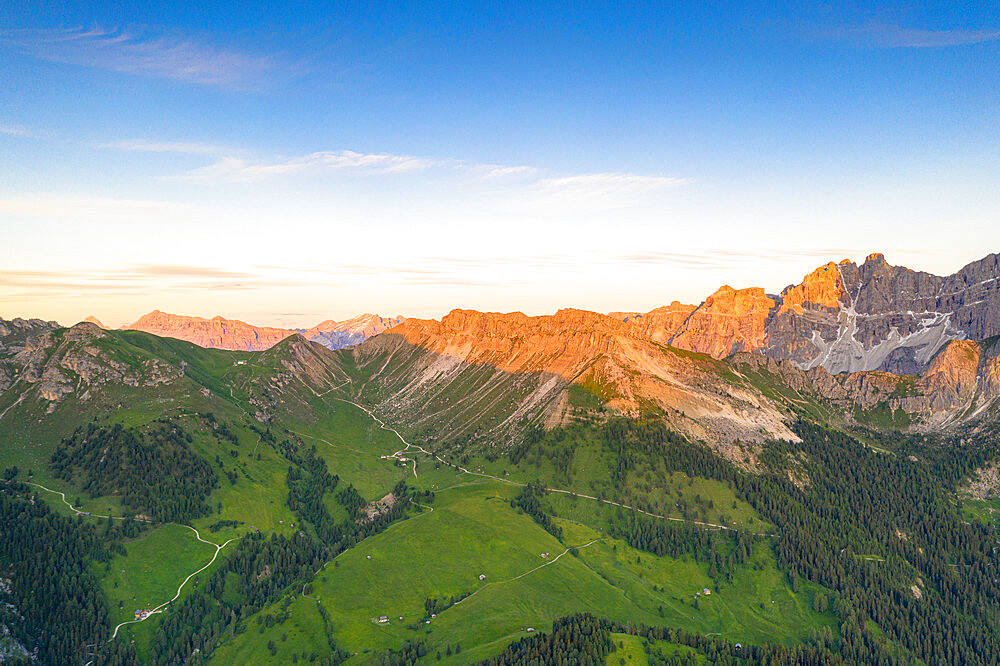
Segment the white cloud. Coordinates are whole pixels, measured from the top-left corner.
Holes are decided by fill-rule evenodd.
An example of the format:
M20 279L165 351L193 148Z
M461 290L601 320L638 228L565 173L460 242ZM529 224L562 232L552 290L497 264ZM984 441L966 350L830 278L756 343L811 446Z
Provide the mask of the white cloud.
M630 207L648 199L674 190L689 183L688 179L663 176L640 175L628 173L604 172L541 179L526 188L516 205L518 209L537 212L563 214L571 212L597 212Z
M246 54L201 43L192 38L180 36L147 36L130 33L124 30L39 29L0 31L0 42L13 46L28 55L44 60L156 78L162 78L240 90L257 89L267 81L279 65L274 57Z
M529 177L540 173L537 168L529 166L508 166L493 164L478 164L467 167L468 171L474 175L486 178Z
M272 177L336 171L353 171L379 174L418 171L442 164L433 160L410 156L386 154L368 154L344 150L340 151L323 151L295 157L275 160L249 160L233 157L224 157L213 164L190 171L175 179L194 181L207 181L222 180L242 182L257 181Z

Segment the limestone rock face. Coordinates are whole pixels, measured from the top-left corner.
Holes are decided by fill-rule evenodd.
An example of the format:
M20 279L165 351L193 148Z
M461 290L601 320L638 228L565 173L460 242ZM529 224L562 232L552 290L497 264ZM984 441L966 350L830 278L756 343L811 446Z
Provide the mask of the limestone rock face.
M790 360L803 370L820 366L833 373L884 370L899 374L921 374L934 356L950 340L981 340L1000 334L1000 255L992 254L946 278L889 264L881 253L872 253L860 266L847 260L825 264L804 277L801 283L787 287L777 297L768 297L759 289L734 290L724 286L677 324L684 310L674 308L671 321L662 330L677 327L667 342L674 346L723 358L737 351L759 351L773 358ZM638 326L648 338L662 340L661 328ZM662 308L643 315L626 315L634 323L660 312Z
M934 430L974 420L999 402L1000 394L1000 346L993 342L978 343L967 340L952 340L947 342L921 375L901 375L883 371L864 371L849 373L830 374L821 365L805 371L787 360L778 360L757 354L740 353L728 359L731 365L740 371L766 372L802 395L814 395L821 401L849 410L855 407L865 410L883 406L890 411L901 410L913 417L913 427L919 430Z
M249 351L260 351L269 348L286 337L293 334L293 331L277 328L254 326L238 320L231 320L218 316L211 319L170 314L155 310L132 323L121 327L125 329L145 331L162 337L171 337L191 342L202 347Z
M696 438L717 443L759 441L770 438L794 439L785 422L786 418L770 400L751 388L725 379L723 364L706 356L677 352L649 339L634 322L592 312L567 309L548 316L530 317L519 312L507 314L454 310L439 321L410 319L386 334L380 335L355 348L356 365L373 373L365 388L376 398L377 410L398 420L399 415L422 415L414 427L445 437L489 437L491 441L501 441L537 419L549 424L561 421L573 392L580 387L617 412L636 415L651 407L659 407L673 427Z
M621 320L632 325L644 336L655 341L668 344L697 306L673 301L670 305L657 308L646 313L633 313L615 312L609 313L610 317Z
M966 340L956 340L948 343L932 361L927 371L923 376L926 392L930 400L929 408L934 411L953 410L968 404L976 392L978 372L980 363L980 349L977 343Z
M727 285L718 290L688 316L677 332L670 340L670 345L685 349L708 354L716 358L722 358L739 351L754 351L766 346L766 321L775 301L767 296L762 288L734 289Z

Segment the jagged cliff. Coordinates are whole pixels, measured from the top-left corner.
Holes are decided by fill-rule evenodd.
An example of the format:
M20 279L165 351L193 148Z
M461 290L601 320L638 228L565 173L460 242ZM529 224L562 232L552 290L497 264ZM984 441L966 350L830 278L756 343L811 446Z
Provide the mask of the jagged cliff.
M670 345L722 358L739 351L759 351L774 359L787 359L804 369L820 366L834 373L881 370L902 374L921 373L948 340L980 340L1000 334L1000 255L992 254L945 278L889 264L882 254L874 253L860 266L847 260L823 265L804 277L802 282L788 287L772 298L758 288L734 290L726 285L690 312L679 325L675 319L665 319L662 326L647 327L646 335ZM661 308L645 315L627 315L632 322L654 317Z
M406 422L436 438L485 437L501 445L532 423L554 424L572 418L580 390L617 412L635 415L651 407L659 409L677 430L711 442L756 441L767 438L795 438L785 425L786 415L757 390L726 379L725 365L706 356L674 350L645 336L638 327L617 318L579 310L562 310L551 316L529 317L521 313L498 314L456 309L440 321L411 319L353 349L359 373L367 377L360 396L396 422Z

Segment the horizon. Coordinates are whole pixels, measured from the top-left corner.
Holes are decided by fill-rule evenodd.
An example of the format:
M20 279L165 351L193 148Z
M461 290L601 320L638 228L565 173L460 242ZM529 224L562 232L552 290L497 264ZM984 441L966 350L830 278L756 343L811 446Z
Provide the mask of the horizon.
M946 276L1000 245L1000 113L996 73L1000 58L1000 7L989 3L816 8L799 2L776 9L738 3L726 9L675 6L554 8L523 4L488 7L305 6L275 10L266 5L67 7L59 3L34 2L0 8L0 48L6 84L0 88L0 264L0 313L66 321L93 315L105 322L129 322L152 309L287 327L369 311L437 318L455 308L536 314L572 307L596 311L646 311L675 300L697 304L721 285L760 286L774 294L826 261L883 252L891 263Z
M500 311L467 307L457 305L439 314L425 315L413 315L402 312L392 313L372 310L339 316L328 316L313 323L296 323L288 324L264 323L239 316L218 312L214 314L193 314L185 312L163 310L157 307L142 312L131 318L119 322L108 320L93 312L84 315L71 322L31 315L5 313L0 318L9 320L15 318L55 321L61 326L71 326L92 317L109 329L119 329L136 322L143 316L156 313L207 320L220 318L231 321L239 321L253 326L297 330L307 330L330 319L341 323L345 321L370 315L385 318L395 318L440 320L454 310L470 310L498 314L509 314L520 313L531 317L552 315L563 309L590 311L605 315L620 312L646 313L657 308L670 305L675 302L698 306L720 289L728 286L737 290L760 287L769 296L779 295L784 289L800 283L791 282L780 289L772 290L762 286L749 284L735 286L724 282L700 299L689 301L670 299L644 309L623 309L597 310L569 305L560 306L550 311L526 312L522 309ZM943 277L956 273L970 264L975 263L994 253L988 254L964 263L953 271L940 274L894 263L888 257L884 257L889 265L902 266L915 272L929 273ZM839 264L850 261L859 266L874 255L885 255L880 252L871 252L859 261L846 257L840 260L831 260L815 266L813 270L829 263Z

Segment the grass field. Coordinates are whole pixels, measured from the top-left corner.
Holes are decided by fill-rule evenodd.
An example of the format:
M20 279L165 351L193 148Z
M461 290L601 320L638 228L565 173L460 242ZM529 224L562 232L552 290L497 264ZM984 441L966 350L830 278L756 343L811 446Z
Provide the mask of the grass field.
M423 640L432 656L441 651L443 663L468 663L495 654L513 639L526 635L526 628L547 631L553 619L581 610L615 619L677 626L747 642L802 640L812 628L835 624L833 618L810 611L811 590L792 593L769 548L761 545L751 563L738 571L733 584L694 604L694 591L714 585L704 564L644 554L587 526L563 520L563 544L544 531L528 517L510 508L509 499L520 489L498 482L482 480L438 493L433 509L397 524L344 553L316 576L308 600L295 590L287 600L289 616L285 622L268 629L251 617L246 631L218 649L213 658L214 663L262 663L291 660L292 654L321 654L329 649L316 603L322 604L330 617L336 644L354 654L351 663L368 663L384 648L399 648L408 640ZM423 602L430 597L446 601L472 594L429 619ZM284 602L277 602L260 613L278 616ZM570 546L584 546L575 553L562 553ZM270 641L277 649L273 657L266 647ZM383 614L391 619L382 625L376 621Z
M95 565L96 573L102 576L102 584L111 609L112 620L116 623L132 619L134 610L153 608L172 598L186 576L206 564L215 552L215 548L196 539L195 534L189 529L179 525L169 524L157 527L138 538L125 544L127 555L117 555L106 565Z

